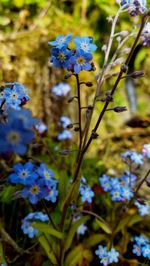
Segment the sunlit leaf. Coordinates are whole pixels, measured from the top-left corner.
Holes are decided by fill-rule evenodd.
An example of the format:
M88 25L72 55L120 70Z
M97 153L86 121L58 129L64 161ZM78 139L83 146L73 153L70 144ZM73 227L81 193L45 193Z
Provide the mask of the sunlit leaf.
M32 226L37 229L42 233L49 234L55 236L57 238L62 239L62 233L54 229L48 224L40 223L40 222L38 223L33 223Z
M108 234L111 234L112 233L112 229L111 229L109 224L105 221L103 221L105 220L101 221L98 219L96 219L96 221L100 228Z

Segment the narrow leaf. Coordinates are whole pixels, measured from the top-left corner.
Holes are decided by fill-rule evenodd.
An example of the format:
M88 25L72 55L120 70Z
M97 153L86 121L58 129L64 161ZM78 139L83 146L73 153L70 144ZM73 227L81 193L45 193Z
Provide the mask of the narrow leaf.
M62 239L63 236L62 233L54 229L48 224L46 224L38 222L39 223L33 223L32 226L37 229L42 233L44 233L52 235L56 237L57 238Z
M112 232L112 231L109 225L106 221L102 220L104 221L97 219L96 218L96 223L99 225L102 230L108 234L111 234Z

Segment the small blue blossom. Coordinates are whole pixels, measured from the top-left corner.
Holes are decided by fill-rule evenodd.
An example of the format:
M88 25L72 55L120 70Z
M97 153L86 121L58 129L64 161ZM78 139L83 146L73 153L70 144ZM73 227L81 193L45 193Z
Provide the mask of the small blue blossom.
M61 141L62 140L72 139L72 134L69 130L65 130L61 132L60 132L57 137L57 139Z
M150 47L150 22L146 23L143 30L140 38L143 46L148 47Z
M121 189L115 189L110 192L112 201L122 201L123 200L122 195L122 187L119 188Z
M69 117L65 116L61 116L60 120L60 124L63 128L67 128L67 126L71 124L71 121Z
M137 201L135 201L135 204L138 209L140 215L142 216L149 215L150 213L150 206L149 205L141 204Z
M136 183L137 177L133 174L128 171L125 171L124 175L122 176L121 177L121 181L123 185L127 186L134 187L135 183Z
M141 246L140 246L136 244L135 245L134 243L132 252L138 256L141 256L142 252Z
M116 262L114 263L118 262L119 252L117 251L113 248L108 252L109 258L109 263L111 263Z
M53 87L52 89L52 93L57 96L61 96L62 97L67 96L68 92L72 89L71 88L67 83L59 83L59 84Z
M96 249L95 253L99 258L103 258L103 256L107 254L107 247L103 247L102 245L99 245L97 251Z
M150 144L145 144L143 147L142 152L143 156L147 158L150 158Z
M92 59L92 55L89 53L85 53L85 52L81 50L77 50L75 55L73 55L70 59L70 65L72 69L73 67L73 71L77 74L79 74L80 71L84 70L88 71L91 70L91 66L90 62Z
M70 64L69 59L70 59L72 55L72 51L71 50L67 50L67 49L63 47L64 48L59 49L57 48L53 48L51 49L51 53L50 62L53 63L54 66L58 68L68 68Z
M77 234L80 235L84 235L87 230L87 226L83 224L82 224L78 227L77 232Z
M55 40L47 43L50 44L48 45L55 46L57 48L61 49L63 47L67 47L68 44L71 39L72 35L73 34L69 34L65 36L60 35L58 36L57 36Z
M45 198L47 195L47 191L45 181L42 179L37 179L39 180L34 180L36 181L29 186L26 186L21 192L21 196L25 198L28 198L30 203L34 204L38 204L36 203L41 199Z
M130 200L134 195L134 194L130 187L126 187L122 186L122 196L124 200Z
M91 42L93 42L93 38L89 37L76 37L74 38L74 42L76 45L76 50L82 50L86 53L89 53L94 52L97 48L97 46L96 45Z
M8 179L10 183L19 184L27 185L28 184L32 184L32 182L34 182L38 177L38 176L34 171L35 166L30 162L27 162L27 163L23 165L20 163L15 164L13 167L14 172L10 175L9 174L9 179Z
M143 159L143 155L136 152L128 151L122 154L122 158L126 161L128 161L128 160L132 163L134 163L138 165L142 165L143 164L143 160L141 159Z
M121 6L123 6L123 8L127 8L128 11L131 16L136 16L140 14L140 13L144 13L146 10L146 0L121 0L120 3Z
M132 252L138 256L142 256L146 258L150 259L150 244L148 240L149 239L144 236L144 235L140 235L140 236L133 237L135 238L133 239L136 243L133 245L133 249Z
M150 259L150 244L146 244L146 245L142 247L142 253L143 257Z
M56 186L47 186L47 187L48 192L44 199L48 201L52 201L50 202L55 203L57 199L58 193L58 189L57 191Z
M54 175L53 171L52 170L47 168L46 166L47 165L43 163L37 168L36 172L40 177L44 178L46 184L49 185L54 185L58 182L57 181L53 179Z
M82 201L82 202L86 202L87 201L89 203L93 202L92 201L93 196L94 198L94 193L89 186L82 186L81 184L80 189L80 193Z
M105 192L111 191L112 187L112 183L110 182L112 182L110 177L104 174L103 173L102 177L99 178L100 183L102 187Z
M34 212L29 214L22 220L22 224L21 229L22 229L24 234L26 234L31 238L32 238L37 235L39 231L32 226L32 223L36 221L36 220L44 222L49 220L47 215L41 212Z
M33 140L34 136L32 129L30 129L26 128L26 124L22 123L24 122L20 120L18 111L12 109L12 113L11 111L9 117L8 115L7 123L3 124L1 122L0 127L0 153L13 152L17 153L17 154L21 155L25 154L25 153L27 149L27 144L28 144Z
M100 245L99 244L98 248L95 253L100 259L100 263L101 263L105 266L106 266L112 263L116 263L118 262L119 252L117 251L113 248L109 251L108 251L107 247L104 247Z
M30 222L26 221L22 222L21 230L22 229L24 234L28 235L29 238L32 238L38 234L38 229L37 229L32 226L31 226Z
M43 134L46 130L47 131L48 128L47 125L43 124L45 123L40 122L39 123L35 125L35 127L39 134Z

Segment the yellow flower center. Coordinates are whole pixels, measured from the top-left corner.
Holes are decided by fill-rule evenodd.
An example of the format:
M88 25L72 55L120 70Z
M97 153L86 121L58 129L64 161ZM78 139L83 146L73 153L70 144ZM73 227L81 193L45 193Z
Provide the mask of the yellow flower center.
M77 59L77 63L82 65L85 61L86 60L82 57L80 57Z
M59 59L62 61L64 61L65 57L64 53L59 53Z
M32 194L38 194L39 192L39 187L35 185L36 186L32 186L30 190Z
M49 173L46 171L44 171L44 175L46 179L49 179L50 177Z
M20 139L20 134L18 132L14 131L10 131L7 136L7 140L12 144L14 145L19 143L19 142L21 138Z

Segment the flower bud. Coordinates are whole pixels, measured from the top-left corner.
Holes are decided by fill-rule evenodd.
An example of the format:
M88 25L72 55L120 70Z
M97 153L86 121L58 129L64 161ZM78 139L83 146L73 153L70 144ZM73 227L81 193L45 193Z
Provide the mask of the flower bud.
M120 113L121 112L127 111L127 109L124 105L124 107L119 106L121 107L117 106L119 107L114 107L113 111L114 109L114 112Z
M142 71L136 71L130 74L130 76L134 79L138 78L139 77L143 77L144 76L144 72Z

